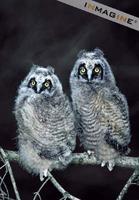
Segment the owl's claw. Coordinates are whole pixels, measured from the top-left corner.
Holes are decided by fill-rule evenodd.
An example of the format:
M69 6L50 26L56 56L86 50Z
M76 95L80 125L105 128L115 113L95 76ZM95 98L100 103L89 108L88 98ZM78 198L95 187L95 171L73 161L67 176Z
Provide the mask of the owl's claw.
M89 149L87 152L88 156L91 156L92 154L92 153Z
M112 171L115 165L115 162L112 160L108 161L102 161L101 163L101 167L104 167L107 163L107 167L109 171Z
M102 167L104 167L106 165L106 161L102 161L101 166Z
M90 150L88 150L87 153L88 158L91 159L91 157L95 157L94 158L96 161L96 157L94 156L94 152Z
M115 165L115 162L112 160L113 161L109 161L107 165L108 170L111 171L112 171Z
M48 169L46 169L41 172L40 173L40 181L42 181L46 178L48 173Z

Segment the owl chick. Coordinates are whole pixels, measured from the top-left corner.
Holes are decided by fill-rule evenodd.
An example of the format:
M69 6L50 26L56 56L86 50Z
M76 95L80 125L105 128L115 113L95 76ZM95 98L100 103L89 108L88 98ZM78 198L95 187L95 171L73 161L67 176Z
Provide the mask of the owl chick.
M82 146L83 144L84 149L88 151L88 153L92 152L97 159L101 161L101 166L107 165L109 170L111 171L115 164L115 160L118 156L129 153L128 145L131 139L130 132L129 116L128 111L128 107L127 102L125 96L121 93L116 85L115 79L110 67L107 61L104 57L103 52L97 48L93 51L89 52L83 51L79 53L78 58L71 73L70 79L70 83L72 95L73 106L76 117L77 124L78 128L78 133Z
M15 107L14 111L17 122L18 128L18 146L20 159L23 166L25 168L31 173L39 175L41 180L47 176L47 171L53 166L58 169L64 168L71 160L71 154L75 147L75 135L76 133L74 124L75 124L74 116L71 107L70 103L68 99L63 92L61 83L57 76L56 76L52 67L45 68L40 66L34 66L21 84L18 90L18 94L15 103Z

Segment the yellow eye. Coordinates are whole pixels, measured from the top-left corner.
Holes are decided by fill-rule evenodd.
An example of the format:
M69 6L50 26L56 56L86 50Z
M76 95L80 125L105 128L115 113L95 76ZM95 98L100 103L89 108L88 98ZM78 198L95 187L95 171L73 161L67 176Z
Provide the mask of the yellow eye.
M95 73L99 73L100 72L100 68L98 67L97 66L94 70Z
M35 80L32 80L31 83L32 86L35 86L36 84Z
M85 67L81 67L80 70L80 74L83 75L86 71Z
M48 79L44 84L44 85L47 89L50 85L50 81Z

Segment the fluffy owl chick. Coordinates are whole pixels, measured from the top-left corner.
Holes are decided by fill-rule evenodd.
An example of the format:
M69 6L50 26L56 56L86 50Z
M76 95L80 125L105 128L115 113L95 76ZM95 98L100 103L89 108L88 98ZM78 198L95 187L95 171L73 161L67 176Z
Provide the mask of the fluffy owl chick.
M77 60L71 73L70 79L70 83L72 95L73 106L76 117L78 128L78 133L81 143L86 151L93 152L96 158L100 160L103 167L107 162L108 169L112 170L115 164L115 159L120 155L127 154L129 150L128 145L130 141L130 130L128 108L127 102L125 96L121 93L116 85L114 76L108 63L104 56L103 52L99 49L96 48L94 51L88 52L84 51L80 52Z
M20 159L23 166L25 168L30 172L37 175L39 174L42 181L43 177L47 175L47 170L54 166L58 169L64 168L71 160L71 154L75 147L75 133L76 133L74 124L75 122L74 117L69 100L68 99L63 92L61 84L52 67L48 67L46 68L38 66L34 66L21 84L18 90L18 94L15 103L15 107L14 111L17 122L18 128L18 144Z

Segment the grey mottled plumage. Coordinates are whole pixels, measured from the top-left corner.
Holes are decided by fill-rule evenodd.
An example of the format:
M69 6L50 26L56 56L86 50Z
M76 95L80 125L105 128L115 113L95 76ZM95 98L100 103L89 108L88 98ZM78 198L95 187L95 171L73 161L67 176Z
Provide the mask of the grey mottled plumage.
M92 151L96 157L98 159L102 161L102 167L108 162L108 167L111 171L114 165L114 160L121 154L127 154L129 149L128 150L128 145L130 141L130 130L128 108L127 102L125 96L121 93L116 85L115 79L110 67L103 54L101 50L96 48L95 50L90 52L82 51L78 56L78 58L71 73L70 80L70 84L71 88L73 105L76 116L79 137L82 144L87 151Z
M36 174L40 174L41 181L43 180L43 176L47 176L47 171L51 166L55 165L56 168L61 169L69 163L71 158L71 154L75 147L75 136L74 117L69 100L68 99L63 92L61 84L52 67L48 67L46 68L38 66L34 66L30 72L21 84L18 90L18 95L16 99L15 106L15 111L14 111L17 122L18 128L18 143L19 153L22 165L30 172Z

